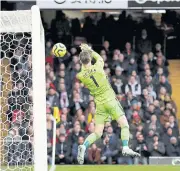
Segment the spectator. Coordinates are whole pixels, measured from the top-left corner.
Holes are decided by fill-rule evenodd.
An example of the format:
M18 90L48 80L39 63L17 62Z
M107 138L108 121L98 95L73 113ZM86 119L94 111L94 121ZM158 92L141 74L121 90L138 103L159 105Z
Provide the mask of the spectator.
M115 70L115 73L116 79L120 79L124 85L125 82L126 84L126 80L123 74L122 73L123 69L119 66L117 66Z
M164 144L160 141L159 142L159 138L158 134L154 134L153 141L154 142L149 142L148 148L151 155L152 156L164 156L165 152L165 148Z
M68 142L71 144L76 143L77 145L79 137L84 137L84 133L81 129L80 125L78 124L79 125L74 125L74 127L72 133L69 134L68 138Z
M154 104L150 104L146 112L145 113L145 118L146 122L149 122L151 118L152 115L156 115L155 111L155 107ZM157 117L159 117L158 115Z
M146 143L144 139L144 137L141 133L139 136L138 134L137 141L137 142L132 145L135 147L133 147L135 151L139 153L140 155L141 153L141 157L140 158L136 157L134 159L134 163L135 165L142 164L144 165L148 163L147 160L148 154L149 156L148 152L148 148Z
M150 122L145 125L145 130L147 134L149 131L149 130L153 130L160 135L164 134L163 133L162 131L163 131L160 122L159 124L159 120L157 120L157 116L156 115L152 115L151 118Z
M102 162L106 162L107 160L107 164L112 164L113 160L115 160L116 162L117 158L118 157L116 157L118 153L118 146L119 146L117 142L118 141L114 142L112 141L111 143L110 139L108 135L106 135L103 141L102 150L102 156L101 158Z
M169 118L170 127L172 128L173 132L173 133L177 138L179 134L179 132L177 122L175 121L175 117L172 115L170 115Z
M67 114L61 114L61 117L60 124L64 125L65 129L68 130L70 129L72 125L71 121L68 121L67 116Z
M130 125L130 130L131 134L135 135L136 131L138 126L142 124L141 118L140 117L137 111L134 111L133 114L133 119L131 124Z
M140 94L141 96L141 85L137 83L137 82L134 76L131 76L129 79L129 81L125 88L125 93L127 94L128 91L131 91L133 96L136 97L137 95L137 98Z
M77 161L78 148L78 145L82 145L84 142L84 137L80 136L79 136L77 141L73 141L72 148L72 159L75 164L79 163Z
M148 34L147 36L147 32L144 28L141 33L141 37L138 41L137 44L137 50L138 50L140 54L148 53L152 51L152 42L147 38Z
M165 87L166 91L167 89L167 94L168 92L171 96L172 92L172 87L171 86L164 75L163 74L160 78L160 83L158 89L158 93L160 88L161 87Z
M56 163L59 164L69 164L71 163L70 154L70 150L69 146L65 141L65 136L64 134L60 134L59 139L59 141L56 145Z
M134 58L130 58L129 61L128 72L129 76L133 71L136 71L137 73L137 68L138 70L137 65L137 64Z
M60 108L65 108L69 107L69 103L68 94L65 88L65 84L60 84L59 90L60 92Z
M101 149L99 148L97 148L96 144L92 144L91 148L88 149L88 163L91 164L100 164L101 162L100 157L101 159Z
M128 59L124 58L124 55L122 53L118 55L119 59L119 66L122 67L123 70L126 71L128 70L128 62L129 64Z
M171 127L168 127L166 130L166 131L162 139L163 139L163 141L166 147L170 144L170 140L173 136L174 138L174 135Z
M131 43L129 42L127 42L125 46L125 49L123 53L125 57L125 59L136 58L136 55L135 51L132 50Z
M54 42L58 42L58 41L66 43L67 41L67 35L69 35L70 31L70 27L69 22L66 18L65 14L61 11L57 11L56 14L56 18L52 20L51 25L51 30L53 41Z
M131 120L134 112L137 112L141 119L143 120L144 116L144 113L141 107L140 101L139 103L137 99L132 99L131 101L131 105L130 106L132 107L127 110L126 111L126 116L129 121Z
M166 152L168 156L173 157L178 156L176 157L180 156L180 148L178 144L177 138L175 137L171 137L170 140L170 144L166 147L167 151L166 149L167 152Z
M147 64L149 64L148 57L148 55L147 54L143 54L142 61L140 65L139 64L139 69L140 71L144 71L146 63Z
M81 98L79 93L75 91L74 93L73 91L73 99L71 103L70 101L71 106L70 104L71 111L75 112L76 111L80 109L85 109L86 105Z
M47 96L47 99L50 104L50 107L60 107L58 94L57 93L55 90L56 89L50 88Z
M170 114L171 116L170 110L166 109L163 113L163 115L161 115L160 120L161 124L164 125L165 125L165 123L169 121Z

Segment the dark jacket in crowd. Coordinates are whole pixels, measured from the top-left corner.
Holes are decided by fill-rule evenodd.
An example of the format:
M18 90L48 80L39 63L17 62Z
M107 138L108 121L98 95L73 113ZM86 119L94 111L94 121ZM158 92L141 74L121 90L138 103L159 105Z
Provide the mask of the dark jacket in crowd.
M163 156L165 153L165 148L164 143L160 142L158 142L157 149L154 148L154 142L150 142L148 146L149 151L152 157L153 156Z

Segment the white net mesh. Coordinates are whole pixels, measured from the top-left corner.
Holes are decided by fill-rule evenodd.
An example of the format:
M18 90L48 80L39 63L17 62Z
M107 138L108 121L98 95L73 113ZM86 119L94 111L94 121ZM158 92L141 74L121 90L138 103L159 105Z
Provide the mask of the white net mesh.
M32 95L32 59L31 55L32 47L31 33L27 31L30 31L31 25L31 19L28 11L24 12L19 12L8 14L5 12L1 12L1 31L0 36L1 66L1 82L0 86L1 102L0 107L1 111L0 124L1 128L0 135L0 152L1 170L9 170L28 171L33 170L33 128ZM21 32L17 31L21 30ZM26 32L22 31L26 30Z

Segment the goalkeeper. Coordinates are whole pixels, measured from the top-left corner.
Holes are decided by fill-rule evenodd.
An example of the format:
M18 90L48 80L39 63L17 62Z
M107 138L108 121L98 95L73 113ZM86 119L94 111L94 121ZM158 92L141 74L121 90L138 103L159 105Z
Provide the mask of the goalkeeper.
M103 69L104 65L104 62L102 58L99 54L94 51L86 44L82 44L80 47L82 51L81 52L79 56L82 64L81 72L77 74L77 78L88 88L92 96L94 97L96 105L95 124L95 132L89 135L86 139L83 145L79 145L78 150L78 154L77 159L80 165L84 163L84 158L85 152L88 147L102 136L104 127L104 123L111 117L112 119L117 121L121 128L121 137L123 146L122 153L125 156L141 156L128 147L129 135L129 126L122 107L117 99L115 94L109 83L108 79ZM95 65L90 64L93 57L96 61Z

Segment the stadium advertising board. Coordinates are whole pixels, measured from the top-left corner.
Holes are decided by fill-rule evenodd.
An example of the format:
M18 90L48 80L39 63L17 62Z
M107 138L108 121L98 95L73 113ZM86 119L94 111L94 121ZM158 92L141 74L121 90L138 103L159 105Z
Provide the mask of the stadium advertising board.
M126 0L48 0L44 1L40 0L37 0L37 5L42 9L127 9L128 5L128 1Z
M180 8L180 0L136 0L132 1L128 1L128 8L137 8L135 9L140 8L158 8L156 9L163 8L172 8L170 9L175 8Z
M148 9L157 8L155 9L164 8L174 9L172 8L180 9L180 0L37 0L37 5L42 9L145 9L150 8Z
M152 165L178 165L179 167L180 163L180 157L150 157L149 160L149 164Z

